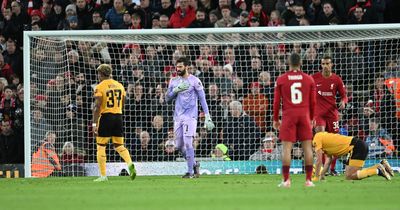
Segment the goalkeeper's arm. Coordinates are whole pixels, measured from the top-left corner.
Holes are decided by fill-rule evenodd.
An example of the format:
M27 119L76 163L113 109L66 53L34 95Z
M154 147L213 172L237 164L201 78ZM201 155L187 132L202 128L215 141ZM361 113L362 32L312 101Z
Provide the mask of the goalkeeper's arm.
M205 128L210 131L215 127L214 123L213 123L210 115L209 112L208 106L206 101L204 89L200 89L202 90L198 90L198 94L200 101L200 103L205 114Z
M167 91L165 95L165 99L167 103L171 102L172 100L176 98L177 94L173 91L172 80L171 80L168 87Z
M176 98L177 94L181 92L189 89L190 85L186 82L181 81L177 86L173 88L171 84L172 83L171 81L167 91L166 97L166 101L169 102Z

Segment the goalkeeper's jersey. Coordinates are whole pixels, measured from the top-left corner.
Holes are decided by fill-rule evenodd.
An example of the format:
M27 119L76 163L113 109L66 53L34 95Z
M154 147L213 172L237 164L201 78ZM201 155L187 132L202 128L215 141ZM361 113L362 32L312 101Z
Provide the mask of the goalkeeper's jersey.
M313 143L315 149L317 152L320 148L321 149L323 150L325 154L339 157L347 154L352 150L354 146L350 144L353 138L352 136L346 136L338 134L331 133L325 132L319 132L314 136Z
M171 79L168 89L169 95L173 90L177 86L182 82L185 82L189 84L189 88L186 90L181 92L176 95L174 118L175 120L187 118L192 118L197 120L198 116L198 99L200 99L200 102L205 113L208 113L208 107L205 98L204 88L201 81L194 75L190 75L186 78L178 77Z

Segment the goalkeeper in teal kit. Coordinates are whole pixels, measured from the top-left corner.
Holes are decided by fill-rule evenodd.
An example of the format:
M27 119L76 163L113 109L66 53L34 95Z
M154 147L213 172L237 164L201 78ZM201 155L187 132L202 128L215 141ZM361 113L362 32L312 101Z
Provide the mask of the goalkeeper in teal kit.
M198 99L205 114L205 126L207 130L211 130L215 127L211 119L206 101L204 89L200 80L196 77L188 73L187 69L190 64L188 58L182 57L176 61L176 72L178 76L171 79L169 85L166 96L166 101L171 103L175 98L174 123L174 131L176 143L176 148L180 150L187 162L188 170L186 174L181 177L184 178L195 178L199 177L199 163L195 162L193 143L193 139L196 133L198 114Z

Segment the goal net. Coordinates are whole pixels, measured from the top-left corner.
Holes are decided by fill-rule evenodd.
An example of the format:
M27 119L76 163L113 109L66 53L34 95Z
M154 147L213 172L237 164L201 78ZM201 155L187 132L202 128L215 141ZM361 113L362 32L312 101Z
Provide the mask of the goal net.
M398 167L397 147L399 139L400 95L400 24L389 25L285 27L271 28L182 29L161 30L55 31L28 32L24 34L25 77L24 81L26 114L25 119L25 157L26 177L42 171L41 176L67 176L98 175L95 139L92 132L93 88L98 83L96 69L99 64L106 63L113 65L113 78L125 85L127 96L124 114L125 142L140 175L184 174L186 165L182 157L175 149L173 129L173 104L166 104L165 93L169 80L175 76L175 60L184 55L191 60L190 72L200 78L204 86L210 112L217 127L210 132L203 129L204 115L200 110L198 128L193 140L197 160L201 162L203 174L252 174L257 172L280 173L281 146L271 122L274 83L278 75L288 70L287 57L291 52L299 53L303 61L302 70L311 75L321 70L321 58L326 55L332 56L333 72L341 76L345 84L349 101L345 109L340 111L340 134L359 136L370 145L369 164L373 164L383 157L388 158L393 166ZM110 143L107 147L107 175L126 175L123 162ZM303 164L301 147L296 144L293 149L292 173L302 173ZM339 159L336 165L337 172L343 170L343 160Z

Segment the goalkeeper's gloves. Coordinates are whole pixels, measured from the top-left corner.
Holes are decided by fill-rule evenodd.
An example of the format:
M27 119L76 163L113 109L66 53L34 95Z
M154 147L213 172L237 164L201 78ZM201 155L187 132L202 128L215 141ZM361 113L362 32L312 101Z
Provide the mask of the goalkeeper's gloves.
M190 86L189 83L185 82L182 81L182 82L178 84L174 89L173 87L173 92L176 94L183 91L188 90Z
M209 131L213 130L215 127L214 123L213 123L211 118L209 114L206 114L205 117L205 125L204 127Z

